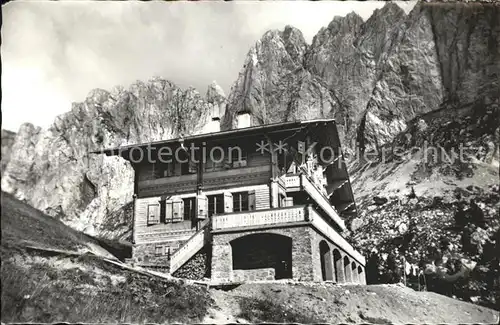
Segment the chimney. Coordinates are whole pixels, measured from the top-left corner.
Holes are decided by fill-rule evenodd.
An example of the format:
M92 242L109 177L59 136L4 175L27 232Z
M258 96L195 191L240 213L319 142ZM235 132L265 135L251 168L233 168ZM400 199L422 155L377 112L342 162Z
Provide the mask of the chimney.
M237 129L246 128L251 126L251 117L249 113L245 112L239 112L237 116Z
M210 132L220 132L220 117L216 116L218 117L213 116L210 123L211 124L210 128Z
M211 115L211 119L208 124L208 128L205 132L209 133L220 132L220 109L218 104L213 104Z

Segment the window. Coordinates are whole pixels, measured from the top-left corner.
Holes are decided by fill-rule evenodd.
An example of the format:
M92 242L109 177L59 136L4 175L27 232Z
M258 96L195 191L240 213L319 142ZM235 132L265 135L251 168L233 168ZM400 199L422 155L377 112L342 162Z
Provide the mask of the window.
M160 202L160 220L158 220L162 223L166 223L166 200L162 198L162 200Z
M161 256L163 253L163 247L160 245L156 245L155 248L155 256Z
M160 220L160 205L158 204L149 204L147 208L147 224L149 225L158 224Z
M223 193L218 195L212 195L208 196L208 217L209 217L215 214L219 214L224 212L224 197Z
M174 175L174 166L173 162L169 163L164 163L158 162L154 164L152 164L152 169L153 179L163 178L166 177L170 177Z
M224 169L225 161L224 162L225 154L221 147L214 147L207 150L205 169L205 170L210 172L213 171L219 171Z
M248 192L240 192L236 193L233 193L233 211L236 212L247 211L249 210L248 197Z
M246 167L247 165L247 153L245 149L240 147L231 147L229 148L228 149L228 160L231 160L231 165L233 168Z
M184 204L184 220L191 220L195 219L196 213L195 198L185 198L184 200L183 198Z

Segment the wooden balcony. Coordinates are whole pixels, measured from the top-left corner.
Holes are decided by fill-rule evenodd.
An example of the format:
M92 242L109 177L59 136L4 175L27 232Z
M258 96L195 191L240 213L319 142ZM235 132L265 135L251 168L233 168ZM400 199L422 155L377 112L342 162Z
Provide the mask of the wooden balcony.
M340 217L337 212L328 199L317 185L316 185L305 173L298 174L286 175L285 174L284 179L287 189L293 191L301 190L306 192L321 208L342 230L347 230L344 221Z
M306 219L305 206L295 206L291 207L288 207L260 210L231 213L220 215L216 215L212 217L212 230L220 230L225 229L246 227L265 226L277 225L296 222L302 222L307 221Z
M220 171L208 172L203 172L203 188L207 190L220 188L222 186L235 186L265 184L268 182L270 175L270 166L264 165L265 166L244 167L229 169ZM138 181L138 191L139 197L144 197L167 194L172 195L196 191L197 182L198 178L197 174L187 174L189 175L174 176L142 181Z

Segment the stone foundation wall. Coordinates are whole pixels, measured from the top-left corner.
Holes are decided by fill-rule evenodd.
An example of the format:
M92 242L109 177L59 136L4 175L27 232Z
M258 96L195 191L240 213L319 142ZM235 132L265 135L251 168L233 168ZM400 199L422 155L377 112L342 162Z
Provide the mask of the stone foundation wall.
M233 281L248 281L269 280L274 280L275 278L275 270L272 268L262 268L262 269L240 270L234 270L233 273Z
M207 245L198 252L194 256L178 269L172 275L176 277L189 279L196 280L200 280L204 278L210 278L211 268L211 255L212 247Z
M298 227L264 229L230 233L214 233L213 237L211 274L213 280L234 281L235 275L232 266L232 250L230 242L235 239L246 235L262 233L272 233L289 237L292 239L292 276L294 280L313 281L313 275L312 256L309 226L300 226Z
M177 241L167 241L155 243L143 244L137 244L133 246L132 253L132 259L136 262L140 264L165 264L169 265L169 259L168 248L170 248L170 257L186 240L179 240ZM159 246L160 254L157 254L157 248Z

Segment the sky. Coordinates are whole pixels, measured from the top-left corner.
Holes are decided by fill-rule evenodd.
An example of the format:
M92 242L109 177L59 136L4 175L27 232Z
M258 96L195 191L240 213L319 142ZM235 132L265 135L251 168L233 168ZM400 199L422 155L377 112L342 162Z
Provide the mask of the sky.
M283 29L287 24L301 29L308 44L321 27L327 26L334 16L343 16L353 11L359 14L364 20L368 19L374 10L383 6L386 2L368 1L252 1L148 2L110 1L26 1L18 0L2 6L3 21L1 54L2 62L2 128L16 132L24 121L46 128L53 122L56 116L70 110L72 102L82 102L92 89L99 88L109 90L118 85L126 87L138 80L146 81L155 76L165 78L184 88L193 85L200 93L205 94L208 85L214 80L220 85L227 95L241 68L248 49L269 29ZM407 13L416 3L412 2L397 2Z

